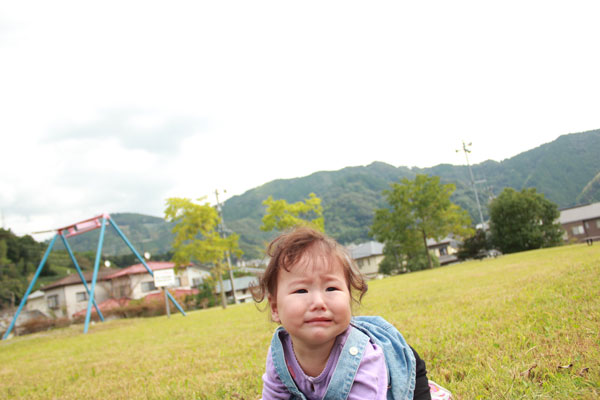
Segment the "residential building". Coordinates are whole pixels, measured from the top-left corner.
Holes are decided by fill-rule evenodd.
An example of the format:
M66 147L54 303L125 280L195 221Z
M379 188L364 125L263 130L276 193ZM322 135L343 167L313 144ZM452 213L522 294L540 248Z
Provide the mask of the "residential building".
M351 254L352 259L355 261L359 269L364 276L369 279L376 278L379 273L379 265L384 258L383 252L384 244L374 241L371 241L356 245L351 245L347 247ZM438 258L441 265L446 265L458 261L456 254L460 246L459 242L450 235L438 241L433 239L427 239L427 243L428 249L434 253Z
M32 303L28 305L28 309L36 309L49 316L54 317L67 317L71 318L76 313L87 308L89 297L79 275L75 273L40 288L43 293L43 297L44 301L40 301L40 295L34 296ZM115 269L102 267L98 271L94 294L97 305L110 297L111 288L110 282L107 282L107 276L114 273ZM93 271L85 271L83 275L90 289L93 273Z
M560 210L559 221L565 231L565 240L581 242L587 241L591 242L595 240L600 240L600 202L573 207Z
M36 290L29 295L26 304L25 309L30 310L37 310L41 312L45 315L49 314L44 292L40 290Z
M234 278L233 282L234 282L235 291L238 302L243 303L247 302L252 301L252 296L249 290L250 286L258 284L258 278L254 276L243 276L245 277ZM230 280L224 280L223 283L226 296L229 302L233 302L233 294ZM216 288L215 288L217 295L220 295L221 289L219 283L216 283Z
M458 261L456 254L459 250L460 244L456 239L451 236L448 236L438 241L433 239L427 239L427 243L428 249L434 253L437 257L441 265L445 265L453 263Z
M154 279L148 272L142 263L138 263L108 275L106 279L111 282L111 298L120 298L139 299L155 293L159 293L162 290L154 285ZM173 287L183 289L190 289L199 285L205 277L211 274L203 268L191 264L186 267L180 267L175 277L176 283ZM176 266L173 262L157 261L150 261L145 264L153 271L165 269L172 269Z
M116 299L139 299L149 296L151 298L161 294L161 289L155 287L153 278L141 263L123 269L105 268L99 268L94 294L96 303L104 310ZM72 274L57 281L43 287L29 296L27 303L27 310L37 310L50 317L66 317L71 318L86 312L89 298L86 290L78 274ZM197 293L196 287L210 274L206 269L192 265L180 268L176 276L176 281L174 295L178 298L187 294ZM174 268L174 264L170 262L147 262L148 267L153 271L163 269ZM83 274L90 289L93 271L85 271ZM123 305L127 302L120 302L116 305Z
M384 257L383 252L384 244L374 241L370 241L362 244L348 246L348 250L350 251L352 259L354 260L360 271L366 278L371 279L377 277L379 270L379 265Z

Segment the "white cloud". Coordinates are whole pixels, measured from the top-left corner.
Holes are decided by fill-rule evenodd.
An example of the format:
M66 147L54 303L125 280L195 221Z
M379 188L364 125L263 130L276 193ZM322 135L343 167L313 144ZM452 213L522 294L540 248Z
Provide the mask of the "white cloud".
M596 2L505 2L494 4L478 2L319 2L285 3L272 1L227 3L111 1L96 4L60 2L5 3L0 21L0 107L1 111L0 204L7 225L19 233L64 225L101 212L134 211L160 215L167 196L201 197L226 188L232 196L276 178L288 178L380 160L396 165L428 167L442 162L462 164L464 157L455 152L464 140L473 142L472 161L501 160L569 133L599 128L600 56L595 49L600 32L596 19L600 8Z

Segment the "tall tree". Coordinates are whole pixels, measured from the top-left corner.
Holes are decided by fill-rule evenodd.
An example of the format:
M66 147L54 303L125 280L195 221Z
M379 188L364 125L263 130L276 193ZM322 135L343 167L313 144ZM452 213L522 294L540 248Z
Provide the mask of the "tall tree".
M535 188L524 189L519 192L511 188L505 188L500 195L491 202L490 207L492 242L504 253L509 253L553 246L560 244L564 233L560 224L557 220L560 214L558 210L557 205L546 199L544 195L537 192Z
M270 195L263 203L266 207L266 213L262 219L262 223L261 230L268 231L275 229L280 231L302 225L307 225L324 232L324 224L323 211L320 198L311 192L308 199L290 204L284 199L274 200Z
M237 256L241 256L241 251L238 246L238 235L234 233L225 238L221 237L217 229L220 221L218 211L207 202L200 204L186 198L170 198L166 200L165 220L176 223L172 230L174 234L173 247L174 252L172 260L177 267L188 265L193 260L200 262L212 264L212 275L218 279L221 293L222 307L226 308L225 290L222 277L224 265L223 261L228 251ZM200 202L205 199L201 197Z
M413 255L418 251L424 252L429 268L433 268L433 260L427 248L427 238L440 239L451 233L459 235L469 235L472 231L470 218L466 212L449 200L456 187L452 184L440 185L440 179L436 176L417 175L414 180L402 179L400 183L391 183L391 189L382 192L390 207L376 210L371 232L375 239L384 243L386 247L406 256Z

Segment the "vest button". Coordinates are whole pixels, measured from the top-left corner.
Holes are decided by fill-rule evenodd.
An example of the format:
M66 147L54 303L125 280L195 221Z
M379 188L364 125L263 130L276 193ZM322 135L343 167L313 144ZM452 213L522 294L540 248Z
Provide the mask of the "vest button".
M358 348L354 346L352 346L351 348L350 346L349 353L354 356L358 354Z

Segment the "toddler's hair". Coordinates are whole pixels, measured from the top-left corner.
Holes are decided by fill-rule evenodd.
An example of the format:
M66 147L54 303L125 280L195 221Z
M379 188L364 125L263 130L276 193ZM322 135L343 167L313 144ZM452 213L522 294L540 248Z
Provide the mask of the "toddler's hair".
M255 301L260 302L269 296L276 297L278 272L282 268L289 272L292 266L301 260L304 255L310 252L322 253L331 263L336 262L343 268L347 286L353 300L358 304L368 289L368 285L346 250L332 238L318 231L308 227L298 227L288 232L281 234L270 243L267 249L267 253L271 258L269 263L263 275L259 279L258 285L249 288Z

